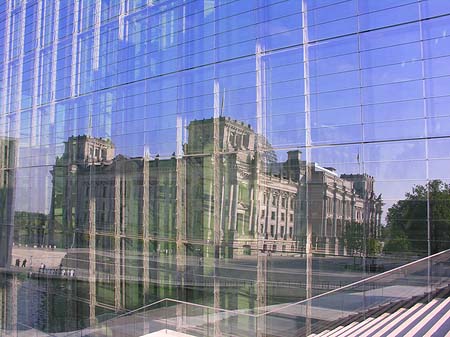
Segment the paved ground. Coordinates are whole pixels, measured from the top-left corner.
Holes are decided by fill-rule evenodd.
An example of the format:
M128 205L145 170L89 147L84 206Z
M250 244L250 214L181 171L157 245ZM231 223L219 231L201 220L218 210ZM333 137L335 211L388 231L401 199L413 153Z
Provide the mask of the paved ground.
M45 248L21 247L15 246L12 250L12 257L11 262L14 266L16 259L20 260L21 265L25 258L27 260L26 267L29 267L33 269L38 269L42 262L46 265L46 268L58 268L67 253L65 250L61 250Z

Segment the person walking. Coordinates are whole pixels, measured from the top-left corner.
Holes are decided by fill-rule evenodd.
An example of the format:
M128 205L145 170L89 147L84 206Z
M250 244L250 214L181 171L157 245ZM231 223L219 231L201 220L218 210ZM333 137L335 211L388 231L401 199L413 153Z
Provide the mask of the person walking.
M25 258L22 263L22 267L25 268L26 267L27 259Z

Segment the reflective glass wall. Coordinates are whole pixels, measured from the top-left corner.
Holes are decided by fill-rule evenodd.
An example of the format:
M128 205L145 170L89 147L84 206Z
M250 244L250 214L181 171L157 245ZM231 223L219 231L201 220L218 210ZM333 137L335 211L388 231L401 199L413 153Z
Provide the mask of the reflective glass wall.
M0 300L0 330L17 323L50 332L73 331L90 325L107 315L134 309L163 298L172 298L218 308L248 310L259 313L327 291L450 247L450 130L448 107L450 103L450 2L438 0L243 0L5 0L0 3L0 263L3 277Z

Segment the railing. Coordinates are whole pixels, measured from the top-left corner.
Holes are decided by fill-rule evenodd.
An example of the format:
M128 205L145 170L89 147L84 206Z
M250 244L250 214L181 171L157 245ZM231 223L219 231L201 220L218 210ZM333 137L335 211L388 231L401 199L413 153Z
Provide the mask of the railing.
M270 309L263 314L267 321L266 328L267 334L271 336L304 336L315 326L329 322L337 321L359 313L365 313L372 309L395 302L426 294L430 294L438 288L449 286L450 280L450 249L436 254L407 264L348 285L313 297L299 302Z
M227 310L165 298L136 310L122 314L110 319L103 316L104 322L93 324L88 328L65 334L71 337L93 336L100 337L113 336L136 337L165 329L178 331L193 336L217 336L242 336L251 337L261 335L286 337L291 336L304 336L313 328L319 324L326 324L357 314L365 313L370 310L390 303L407 299L420 295L430 294L437 289L448 285L450 281L450 249L388 271L296 303L269 306L265 308L257 308L253 311L249 310Z
M450 280L450 249L405 265L297 303L269 307L264 313L258 314L237 310L233 311L219 310L209 307L167 299L162 300L138 310L106 322L97 327L96 336L123 336L126 330L130 336L141 336L153 331L158 331L165 328L184 332L196 336L214 336L214 331L220 331L223 336L256 336L258 330L264 334L272 336L293 336L308 332L307 325L313 326L321 322L338 320L356 313L362 313L374 308L391 302L409 298L415 295L423 295L443 286L447 286ZM129 331L123 326L134 327ZM105 330L106 334L100 332Z
M172 330L195 336L213 336L219 331L225 336L256 336L257 326L257 316L253 314L242 311L218 309L203 305L191 303L165 298L133 311L128 312L106 321L78 331L65 335L69 337L94 336L98 337L103 336L113 337L114 336L142 336L154 332L163 330Z

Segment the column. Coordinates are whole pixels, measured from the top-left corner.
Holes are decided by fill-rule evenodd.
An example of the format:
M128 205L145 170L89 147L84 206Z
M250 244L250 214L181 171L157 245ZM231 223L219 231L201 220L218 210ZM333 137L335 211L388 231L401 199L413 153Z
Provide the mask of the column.
M143 168L142 175L143 183L142 190L143 188L142 209L142 223L143 229L142 233L143 237L143 244L142 259L143 275L142 273L143 291L145 297L148 294L150 285L150 270L149 265L150 261L149 256L149 216L150 198L149 194L150 176L150 162L148 157L143 157Z
M96 228L95 224L96 218L96 205L95 184L92 180L95 180L91 177L91 187L90 191L89 200L89 207L88 211L89 213L88 217L89 221L89 275L88 279L89 283L89 305L90 313L89 317L91 326L95 325L96 321L96 255Z
M122 211L121 206L121 178L119 170L119 163L117 163L114 180L115 180L114 187L114 254L114 304L116 312L122 308L121 291L121 224L121 215Z

